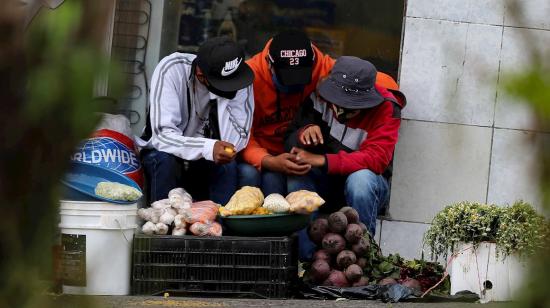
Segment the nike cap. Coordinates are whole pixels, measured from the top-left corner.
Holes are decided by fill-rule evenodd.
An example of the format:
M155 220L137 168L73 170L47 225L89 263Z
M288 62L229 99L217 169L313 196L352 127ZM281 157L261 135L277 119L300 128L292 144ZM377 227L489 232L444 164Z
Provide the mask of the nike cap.
M201 69L207 80L213 87L219 90L228 92L240 90L252 84L254 79L254 75L251 69L245 62L243 49L228 37L217 37L206 40L200 47L197 54L196 61L197 66Z

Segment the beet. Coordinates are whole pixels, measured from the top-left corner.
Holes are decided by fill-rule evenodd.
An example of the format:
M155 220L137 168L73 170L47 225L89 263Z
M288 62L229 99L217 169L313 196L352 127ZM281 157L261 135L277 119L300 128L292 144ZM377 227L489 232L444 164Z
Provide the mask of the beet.
M334 255L338 254L338 253L344 249L346 244L344 239L341 235L333 233L327 233L323 239L322 244L323 249L327 251L329 254Z
M356 262L356 256L352 251L348 250L343 250L337 255L336 262L339 268L344 269L345 269Z
M312 263L310 272L311 276L314 281L319 283L325 281L323 280L327 279L331 271L329 264L326 261L322 260L316 260L316 261Z
M369 281L370 280L366 277L362 276L360 279L352 284L353 287L365 286L368 285Z
M368 252L370 246L370 242L366 239L363 236L357 243L352 245L352 251L359 257L365 256Z
M344 213L347 218L348 223L358 223L359 221L359 214L356 209L352 208L353 207L345 206L347 207L343 207L338 211Z
M366 225L364 223L360 222L358 224L360 225L363 231L363 235L364 234L368 233L368 229Z
M397 282L394 278L388 277L382 279L377 283L380 285L390 285L397 284Z
M366 258L360 257L361 258L357 258L357 260L355 264L357 264L361 269L362 267L362 269L366 267L368 262Z
M329 253L325 250L321 249L321 250L316 251L313 256L313 259L314 261L319 260L323 260L327 262L328 263L330 263L331 257Z
M324 287L325 286L349 287L349 283L345 275L342 271L335 270L331 270L330 274L326 280L323 283Z
M311 241L318 245L321 245L323 238L329 231L329 229L328 220L324 218L318 218L311 223L308 230L308 234Z
M418 280L411 278L406 278L405 280L401 281L401 285L408 287L418 292L420 292L422 289L420 282Z
M363 236L363 231L359 225L357 224L348 224L345 234L345 238L349 244L354 244L358 242Z
M351 264L346 268L345 273L346 277L349 282L355 282L359 280L362 276L363 274L363 270L356 264Z
M330 230L334 233L341 233L345 232L348 222L347 223L347 218L345 214L341 212L334 212L336 213L332 213L328 218L328 221Z

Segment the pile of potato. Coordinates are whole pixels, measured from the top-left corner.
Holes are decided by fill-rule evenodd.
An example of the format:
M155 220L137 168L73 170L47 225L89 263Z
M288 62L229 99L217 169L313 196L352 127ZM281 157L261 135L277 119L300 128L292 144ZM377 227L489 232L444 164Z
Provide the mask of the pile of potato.
M155 234L160 235L165 235L171 232L172 235L184 235L189 233L200 236L222 236L222 228L220 224L215 221L219 210L219 205L211 201L193 202L191 195L186 192L183 188L177 188L170 191L167 199L160 200L152 203L150 208L143 208L138 210L138 216L145 221L142 227L142 233L149 235Z
M219 209L220 215L224 217L236 215L266 215L276 213L288 213L309 214L317 209L326 202L315 192L304 190L289 193L286 198L279 194L275 193L268 195L264 200L264 196L259 188L249 186L245 186L236 192L225 206Z
M320 285L344 287L353 286L362 286L367 285L369 281L367 277L363 275L363 270L367 264L366 256L370 248L370 243L367 233L367 227L359 221L359 216L357 211L350 207L343 207L340 211L333 213L327 218L318 218L311 223L308 229L308 233L311 240L316 244L318 248L313 257L313 262L308 272L313 282Z

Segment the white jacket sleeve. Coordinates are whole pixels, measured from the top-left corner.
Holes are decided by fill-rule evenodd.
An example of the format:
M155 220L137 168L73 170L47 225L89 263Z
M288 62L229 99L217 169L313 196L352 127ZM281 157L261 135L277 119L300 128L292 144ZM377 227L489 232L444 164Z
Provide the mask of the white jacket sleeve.
M234 145L237 152L238 152L245 148L249 140L251 127L253 118L254 102L253 89L251 84L249 87L239 90L235 98L231 100L223 99L218 99L218 120L221 139Z
M150 99L150 117L152 132L152 136L151 141L154 148L160 151L166 152L186 160L196 160L202 158L213 160L213 147L216 140L197 137L187 137L183 136L183 129L187 126L189 115L187 99L187 84L188 77L185 70L185 65L190 65L190 60L184 57L170 56L163 59L156 67L152 77Z

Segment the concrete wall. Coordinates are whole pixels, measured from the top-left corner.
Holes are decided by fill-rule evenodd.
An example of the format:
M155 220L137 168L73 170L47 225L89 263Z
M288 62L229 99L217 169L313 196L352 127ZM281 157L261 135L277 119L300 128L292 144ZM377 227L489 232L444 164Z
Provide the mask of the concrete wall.
M512 18L504 0L408 0L405 17L400 72L401 89L408 96L408 105L404 111L399 142L395 152L393 181L388 220L380 221L379 239L384 254L398 252L409 259L421 255L422 237L433 217L438 211L451 203L465 200L504 204L521 198L540 208L540 198L535 177L537 165L534 148L540 138L549 138L549 132L537 132L529 109L505 94L502 87L507 74L525 66L528 55L522 39L530 34L543 49L550 45L550 0L521 1L524 11L522 22Z

